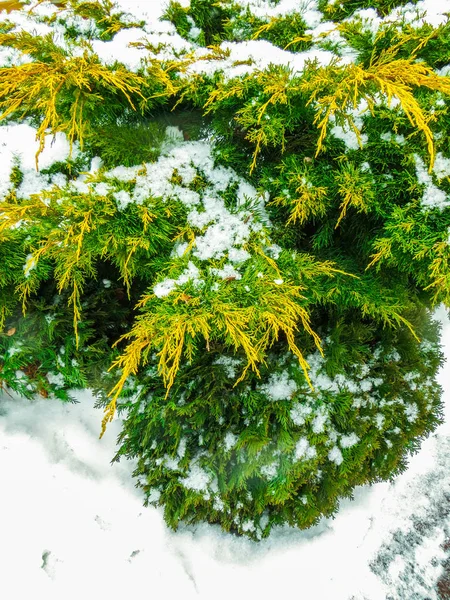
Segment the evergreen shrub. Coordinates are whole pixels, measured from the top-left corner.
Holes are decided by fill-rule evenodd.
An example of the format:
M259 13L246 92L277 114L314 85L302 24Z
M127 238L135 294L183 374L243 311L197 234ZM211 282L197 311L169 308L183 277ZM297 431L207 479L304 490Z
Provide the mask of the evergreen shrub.
M72 1L26 14L29 21L58 29L58 35L30 33L11 14L1 25L0 109L5 131L36 134L38 173L19 154L10 159L10 173L0 188L0 381L4 391L71 401L70 389L92 388L105 411L100 435L118 412L123 424L115 459L136 458L135 477L147 503L163 507L168 526L205 521L256 540L268 536L273 526L287 524L304 529L337 512L340 498L351 497L355 486L391 479L406 468L408 458L441 421L441 390L435 378L443 359L434 308L441 303L450 306L450 101L450 23L444 15L434 20L402 1L355 1L300 3L299 12L276 12L283 3L233 1L170 3L164 14L160 44L148 26L108 1ZM109 47L134 34L132 45L109 59ZM50 160L51 137L67 149Z

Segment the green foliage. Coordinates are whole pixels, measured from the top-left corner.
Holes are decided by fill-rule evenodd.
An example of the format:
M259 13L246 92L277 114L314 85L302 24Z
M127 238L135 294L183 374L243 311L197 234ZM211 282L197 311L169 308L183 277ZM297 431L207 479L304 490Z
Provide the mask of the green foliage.
M425 22L382 22L375 33L366 19L354 14L360 8L375 8L381 16L406 3L392 0L319 2L330 30L306 28L306 16L294 11L282 17L262 17L234 2L191 0L189 7L170 1L164 16L192 48L179 50L144 39L134 44L145 57L136 73L119 63L104 65L86 38L112 39L121 28L138 25L108 0L85 2L70 0L43 21L63 24L66 40L62 45L56 36L35 36L2 23L0 45L14 51L7 66L0 67L0 118L12 124L26 117L36 129L40 155L47 135L61 132L82 148L65 160L54 162L37 174L25 168L20 155L13 158L0 205L0 382L4 390L71 401L71 388L92 387L104 412L101 436L118 409L124 421L117 456L137 460L135 476L149 503L163 506L168 525L206 521L258 540L283 523L304 528L337 511L340 498L351 496L354 486L389 479L406 468L408 456L441 420L440 389L435 377L442 362L438 327L430 315L440 301L450 307L450 146L449 79L441 69L450 61L450 23L435 27ZM285 48L289 63L257 68L257 56L239 60L226 42ZM96 22L93 34L70 29L73 15Z
M231 2L228 0L216 0L212 2L209 0L191 0L189 7L183 7L180 3L175 0L170 0L169 4L163 17L174 24L179 34L183 37L188 38L192 36L191 30L194 27L200 30L199 34L195 36L195 41L203 45L208 46L218 42L225 38L225 25L232 13L230 8Z
M306 36L305 33L307 27L304 20L300 14L293 12L282 17L267 19L262 19L254 16L247 7L247 10L241 12L237 15L232 17L226 25L227 39L234 41L239 41L243 39L263 39L282 49L288 48L291 52L297 52L309 49L312 45L311 36Z
M157 124L150 122L139 123L128 123L123 125L111 124L97 129L88 136L85 143L85 149L94 156L99 156L106 168L112 168L118 164L128 167L152 161L158 158L164 137L164 131Z
M154 222L155 218L147 203L140 205L132 204L122 213L111 195L79 194L69 189L61 197L61 189L55 188L20 204L2 203L1 210L0 232L2 236L2 242L17 241L23 242L16 248L16 256L27 256L23 268L17 268L15 276L22 281L17 281L17 292L25 311L28 298L38 292L43 282L53 277L59 293L69 290L68 304L73 307L73 322L76 339L78 344L78 325L82 314L81 298L86 281L97 276L97 265L101 258L108 260L118 269L121 278L129 293L130 286L136 274L138 261L156 255L168 241L175 230L161 208L157 227ZM20 228L20 222L27 225Z
M175 26L177 31L181 36L186 38L189 36L192 25L192 20L190 23L189 16L189 9L184 8L180 3L173 0L171 0L168 5L166 10L164 14L164 19L170 22Z
M53 3L56 9L53 13L41 16L42 21L52 26L56 23L64 30L65 37L69 40L76 40L80 38L97 39L108 41L112 40L117 33L122 30L137 27L143 27L146 22L136 20L129 14L119 9L118 5L113 0L61 0ZM80 23L80 18L91 25L87 28ZM34 11L32 2L29 10Z
M450 94L450 79L437 76L432 69L415 61L415 56L406 59L396 59L396 50L390 50L374 61L366 71L358 65L342 66L335 63L327 67L311 68L301 89L309 95L309 102L317 105L314 123L318 126L320 133L317 145L316 155L321 151L331 116L346 123L347 127L354 131L361 143L360 134L350 110L357 110L360 103L364 101L369 110L373 110L376 94L383 93L389 107L394 99L398 100L405 114L413 126L424 133L430 157L430 172L433 167L435 154L432 132L428 123L430 119L424 112L413 94L413 87L423 86L446 94Z
M272 19L267 23L261 26L253 35L253 39L264 39L281 48L288 48L292 52L297 52L304 51L310 48L312 44L310 38L304 34L307 27L302 17L297 13L293 13L276 19Z
M58 161L46 168L40 170L40 175L46 175L51 180L52 176L57 175L64 175L69 180L73 180L79 177L83 173L87 171L89 167L89 154L86 152L79 152L75 156L69 157L63 161Z
M449 243L450 217L447 213L438 220L435 214L423 213L415 203L403 208L397 206L385 224L384 230L374 243L374 252L370 265L380 269L380 264L394 264L422 286L433 293L433 303L443 302L448 305L450 299L450 248Z
M266 267L263 261L249 261L241 279L235 283L235 275L217 290L217 282L202 287L199 294L194 285L190 286L178 296L173 296L162 304L152 295L144 296L139 304L143 312L130 332L124 335L122 339L131 340L122 356L113 364L121 369L121 378L111 393L114 398L108 406L105 423L113 416L117 400L127 379L136 374L141 364L145 365L152 350L159 350L159 369L168 393L174 382L183 358L191 363L198 354L213 345L221 344L225 347L244 354L246 361L238 382L245 378L249 369L259 375L259 363L265 363L269 348L282 336L286 341L287 346L298 361L309 383L308 366L295 340L298 324L310 334L321 352L319 337L311 328L307 305L307 298L300 293L302 287L280 279L272 279L287 273L294 279L296 266L305 280L312 277L332 276L334 269L330 264L317 264L304 257L295 258L293 265L291 260L279 266L269 259ZM258 277L263 272L258 269L265 271L266 277ZM251 293L244 294L248 287ZM262 252L256 248L257 254ZM206 343L200 343L199 338Z
M397 101L412 126L424 134L430 156L430 171L432 170L435 153L431 126L432 117L426 113L414 95L414 88L424 88L445 94L450 93L450 79L436 74L430 67L415 61L415 54L407 59L397 58L398 48L394 47L373 58L367 70L358 64L342 65L338 58L327 67L319 66L316 62L310 63L301 78L295 75L290 68L270 66L267 70L254 72L250 75L221 83L211 92L205 106L208 112L221 112L234 105L234 120L245 134L245 138L254 148L253 157L250 167L250 173L255 169L259 155L265 147L280 147L281 152L285 152L289 129L294 130L301 116L306 117L300 111L293 116L293 107L303 103L304 109L315 106L315 115L312 123L320 130L315 151L315 157L323 150L329 124L331 119L353 131L361 145L361 133L354 120L362 103L366 111L373 114L381 96L390 109L392 102ZM236 103L240 106L236 111Z
M129 19L124 11L113 10L118 7L113 1L109 0L82 1L78 0L70 0L65 4L71 7L74 14L79 16L85 19L89 18L94 20L100 33L100 38L106 40L112 39L117 32L123 29L142 26L144 23Z
M10 179L10 183L12 184L13 188L18 188L21 184L23 182L24 176L20 168L20 162L17 156L15 158L14 164L11 170Z
M226 530L256 539L268 536L273 526L287 523L302 529L313 525L324 515L331 516L337 511L339 497L350 495L354 486L366 482L373 482L404 470L409 442L428 433L437 421L439 413L439 388L432 378L443 357L437 352L437 325L422 315L420 328L425 337L421 345L415 343L408 330L371 332L363 322L348 318L330 322L330 336L325 348L326 361L317 353L307 356L313 371L314 391L310 390L302 372L291 356L275 348L259 378L250 375L237 386L232 382L243 360L226 354L221 347L205 356L194 372L187 368L167 396L151 373L141 380L142 388L134 399L121 404L124 421L117 460L124 456L138 458L135 475L148 503L163 506L166 522L175 530L181 521L218 523ZM289 387L289 395L278 396L277 384Z
M318 6L320 11L322 11L326 17L334 21L339 21L352 15L356 10L361 9L373 8L377 11L379 15L384 16L388 15L393 9L403 6L409 2L416 4L418 0L319 0Z
M44 147L47 130L53 133L60 131L65 132L71 143L75 140L79 140L82 146L87 129L98 116L99 108L106 103L108 112L112 113L124 104L117 100L124 99L133 110L146 103L141 90L145 83L143 78L127 71L121 66L110 69L101 64L97 56L86 48L81 56L70 56L67 52L56 45L52 36L39 37L23 32L19 34L3 34L0 38L0 45L8 46L32 57L34 61L0 69L0 99L1 119L30 115L36 116L40 122L37 134L40 144L35 163Z
M40 287L39 299L30 301L25 319L21 313L20 307L15 307L7 317L4 329L0 335L0 382L6 391L12 390L31 399L37 394L44 397L55 397L65 401L74 401L69 390L89 386L99 386L104 379L111 360L111 344L122 331L123 323L130 318L132 303L127 298L117 274L114 280L103 279L104 283L88 283L85 290L83 305L83 319L78 326L79 344L77 348L73 327L73 312L67 305L68 293L58 294L53 283L45 283ZM99 273L107 271L112 278L111 268L106 269L104 264L99 266ZM115 307L110 313L109 307Z
M292 106L298 98L301 93L299 86L289 67L271 65L266 71L256 71L246 77L233 79L225 82L220 82L210 94L205 106L208 113L219 113L221 116L232 111L234 121L238 130L254 149L250 169L250 174L255 169L260 152L266 147L280 147L284 152L287 138L286 125L298 123L305 116L304 112L307 107L292 116Z
M189 7L184 7L178 2L171 0L164 14L164 18L174 24L179 34L186 39L191 39L198 43L208 46L219 43L224 40L233 41L240 41L250 39L264 39L283 49L288 46L291 51L302 51L311 47L311 37L305 36L306 26L305 21L299 13L293 12L282 17L267 19L255 16L248 7L244 9L229 0L220 0L212 3L204 0L192 0ZM193 36L192 31L194 27L200 31Z

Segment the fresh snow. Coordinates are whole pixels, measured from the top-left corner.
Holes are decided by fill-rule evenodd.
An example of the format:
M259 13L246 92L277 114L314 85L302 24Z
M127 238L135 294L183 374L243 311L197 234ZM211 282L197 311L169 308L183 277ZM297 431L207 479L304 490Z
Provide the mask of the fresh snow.
M352 434L342 436L340 440L340 444L342 448L348 448L353 446L358 443L359 439L359 437L354 433L350 433Z
M297 389L297 386L294 380L290 379L288 372L285 371L279 374L273 374L271 375L268 383L260 386L260 390L265 394L273 401L278 401L291 398Z
M328 455L329 460L333 462L337 465L339 466L343 461L343 457L342 453L339 448L335 445L330 451Z
M304 437L299 439L296 445L295 452L295 460L306 460L311 459L316 457L317 453L315 448L309 444L308 440Z
M193 464L190 468L188 475L184 478L179 481L187 488L197 491L202 491L207 492L208 488L211 478L198 464Z
M177 280L170 279L166 279L159 283L154 286L153 291L155 295L160 298L168 295L179 285L183 285L189 281L193 280L195 285L200 285L201 281L199 278L199 271L197 267L190 261L187 268L180 276Z
M423 160L417 155L414 156L415 161L416 173L419 183L424 186L423 196L421 203L425 209L430 209L437 208L442 210L449 205L449 199L446 193L435 185L431 176ZM440 176L445 172L446 163L439 159L437 175Z

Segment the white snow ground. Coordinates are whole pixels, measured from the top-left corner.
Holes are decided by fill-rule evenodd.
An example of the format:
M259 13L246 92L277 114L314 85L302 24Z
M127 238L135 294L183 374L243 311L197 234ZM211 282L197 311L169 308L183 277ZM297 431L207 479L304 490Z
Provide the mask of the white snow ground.
M229 599L288 597L309 600L437 600L435 586L443 570L444 551L439 547L449 538L450 446L450 360L439 376L445 387L446 423L423 444L421 452L410 460L410 468L392 484L384 483L358 489L353 502L345 501L336 520L323 520L318 526L303 532L288 528L278 530L267 540L256 543L225 534L217 527L207 525L170 532L164 525L160 510L143 507L140 492L133 487L131 463L110 464L121 422L111 423L103 440L98 439L102 411L93 408L93 400L88 392L78 393L80 404L68 405L43 399L33 403L0 396L0 598L7 600L41 599L61 600L105 598L113 600L136 596L140 598ZM450 323L445 311L441 309L447 357L450 357Z

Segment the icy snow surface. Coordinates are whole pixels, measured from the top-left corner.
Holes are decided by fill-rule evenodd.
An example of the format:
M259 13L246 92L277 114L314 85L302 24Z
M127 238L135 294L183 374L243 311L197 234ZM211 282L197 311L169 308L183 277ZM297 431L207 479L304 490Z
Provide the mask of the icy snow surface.
M217 526L182 527L176 534L166 529L159 509L143 508L141 493L134 488L131 463L110 464L121 422L113 421L101 442L98 437L102 411L94 409L90 392L78 393L78 405L65 405L57 401L41 400L33 403L4 396L0 397L0 598L7 600L42 599L51 600L143 598L226 599L295 597L307 600L437 600L435 589L445 555L441 546L449 536L450 380L450 363L440 373L440 380L446 388L446 424L423 444L420 453L411 459L409 469L392 484L384 483L357 489L354 502L344 501L336 520L324 519L318 525L304 532L288 528L279 529L259 544L224 534ZM445 311L441 310L447 354L450 358L450 324ZM202 485L202 473L192 473L192 485Z

